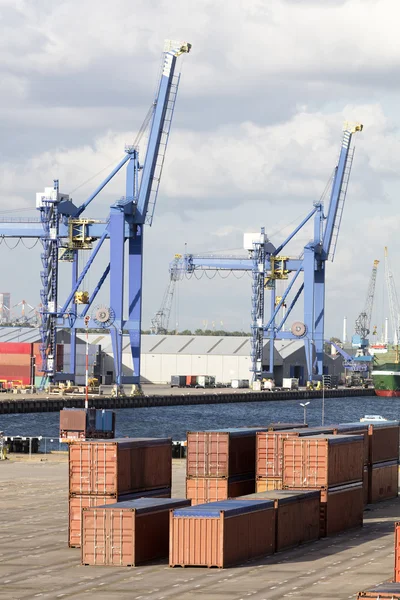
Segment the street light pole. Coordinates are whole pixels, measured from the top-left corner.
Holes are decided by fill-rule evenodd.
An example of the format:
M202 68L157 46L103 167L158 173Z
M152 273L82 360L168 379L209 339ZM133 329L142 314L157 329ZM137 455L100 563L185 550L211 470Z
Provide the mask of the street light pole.
M304 403L300 403L300 406L302 406L304 410L304 424L307 424L307 418L306 414L307 412L307 408L306 408L310 403L311 402L308 402Z

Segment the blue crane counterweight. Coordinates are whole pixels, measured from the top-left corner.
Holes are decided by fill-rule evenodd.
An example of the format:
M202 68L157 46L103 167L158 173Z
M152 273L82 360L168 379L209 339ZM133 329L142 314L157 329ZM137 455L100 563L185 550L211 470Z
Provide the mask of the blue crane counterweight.
M0 223L0 237L35 237L41 239L43 247L42 257L41 323L43 384L59 380L75 379L76 329L85 326L85 319L106 279L110 278L110 305L101 307L93 313L95 327L110 328L114 358L115 380L117 384L130 383L140 385L140 340L142 303L143 231L145 223L151 226L173 114L180 76L175 73L177 57L191 50L191 44L167 41L164 49L162 71L157 94L146 122L151 126L144 164L140 166L137 146L126 146L124 157L108 176L78 208L69 197L59 192L57 180L52 188L46 188L44 194L37 194L37 207L40 212L40 222L13 223L7 222ZM124 165L126 165L126 195L111 206L108 220L84 219L83 214L94 199ZM71 329L71 373L57 372L55 366L56 330L65 327ZM93 264L105 240L109 240L109 260L99 280L91 294L79 289ZM58 273L59 261L71 263L71 291L62 306L58 305L59 296ZM133 375L124 375L122 368L123 331L128 331L133 364ZM78 250L91 250L91 254L80 274L78 267ZM128 277L125 277L125 245L128 241ZM128 296L127 319L125 313L124 298L126 287Z
M224 257L211 257L192 255L185 255L180 262L179 269L190 274L197 270L218 270L251 271L253 276L252 287L252 329L251 368L253 380L260 379L265 372L273 373L274 363L274 343L276 339L304 339L307 366L308 380L321 379L323 374L325 304L325 264L328 259L333 260L338 236L353 158L353 152L350 148L353 134L362 130L363 126L359 124L352 126L345 124L338 164L335 171L327 214L325 216L322 202L315 203L312 210L287 238L283 243L276 248L269 242L262 228L260 238L255 238L250 258ZM314 237L304 248L302 255L297 258L291 258L280 254L287 245L312 217L314 217ZM304 306L304 317L302 322L295 322L289 331L284 331L284 326L295 305L302 295ZM263 363L263 346L260 333L270 341L269 365L266 372ZM270 317L266 324L263 319L264 309L264 287L271 293L270 304ZM293 274L290 282L282 296L278 299L276 295L276 281L288 279L288 274ZM288 297L293 287L302 272L303 280L289 303ZM285 304L287 311L279 323L276 322L279 312Z

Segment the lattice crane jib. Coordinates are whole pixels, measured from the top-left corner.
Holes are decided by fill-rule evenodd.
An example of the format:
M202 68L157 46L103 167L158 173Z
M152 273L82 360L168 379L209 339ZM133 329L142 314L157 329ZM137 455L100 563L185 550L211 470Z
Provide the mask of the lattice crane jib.
M355 323L355 333L361 337L362 342L362 346L365 346L367 338L370 332L370 328L376 283L377 271L379 260L374 260L373 266L369 282L365 304Z

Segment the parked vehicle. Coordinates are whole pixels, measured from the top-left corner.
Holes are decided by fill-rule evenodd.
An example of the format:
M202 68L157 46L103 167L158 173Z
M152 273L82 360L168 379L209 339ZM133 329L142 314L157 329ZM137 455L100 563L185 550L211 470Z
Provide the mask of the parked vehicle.
M282 389L297 390L298 390L299 384L299 379L295 378L283 378L282 386Z

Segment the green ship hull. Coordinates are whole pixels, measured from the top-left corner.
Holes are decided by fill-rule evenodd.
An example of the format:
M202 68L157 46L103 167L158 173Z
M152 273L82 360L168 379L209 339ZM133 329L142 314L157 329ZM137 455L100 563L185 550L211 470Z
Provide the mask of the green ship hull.
M400 371L389 370L383 370L382 371L380 367L379 370L372 371L372 377L376 395L378 396L391 397L400 397ZM400 365L392 365L398 367Z

